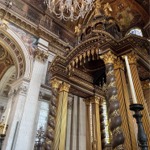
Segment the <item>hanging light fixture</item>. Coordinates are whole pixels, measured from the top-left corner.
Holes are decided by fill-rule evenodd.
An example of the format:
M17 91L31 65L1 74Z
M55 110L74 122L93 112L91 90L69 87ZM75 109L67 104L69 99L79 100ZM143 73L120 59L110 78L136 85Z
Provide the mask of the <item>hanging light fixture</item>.
M67 20L71 20L71 21L79 19L80 17L83 18L87 12L88 12L93 9L92 8L94 0L45 0L45 2L51 13L54 13L57 17L66 21Z

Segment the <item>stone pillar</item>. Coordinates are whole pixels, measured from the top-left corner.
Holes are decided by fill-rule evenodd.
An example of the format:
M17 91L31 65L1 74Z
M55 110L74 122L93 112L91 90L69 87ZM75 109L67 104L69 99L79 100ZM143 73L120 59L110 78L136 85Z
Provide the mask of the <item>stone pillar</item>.
M8 128L6 132L6 136L4 141L2 149L5 150L9 150L13 148L14 148L16 141L18 128L23 114L23 111L26 100L26 96L28 89L29 85L29 81L22 79L23 80L18 80L14 82L11 86L11 89L9 93L9 101L10 113L8 123Z
M48 56L47 51L48 50L45 44L39 40L38 47L35 51L35 57L34 61L33 68L30 81L27 90L28 88L28 91L24 97L23 97L19 94L16 95L14 100L13 111L13 117L12 122L10 125L11 131L13 132L9 133L8 138L7 140L6 138L6 145L4 146L4 150L11 150L9 149L22 150L33 149L34 145L34 140L36 129L36 121L37 117L36 116L38 105L38 100L40 88L44 71L45 60L46 60ZM20 104L22 106L18 106L20 102L20 101L24 101L24 106ZM14 128L13 122L16 122L13 120L17 120ZM15 115L16 113L16 117Z
M87 98L85 101L86 107L86 150L92 150L92 143L93 139L92 134L92 129L91 114L91 107L90 102Z
M137 62L136 55L137 54L135 54L131 52L131 53L128 54L128 59L131 71L133 82L137 98L137 102L143 105L144 106L144 110L142 111L143 117L142 119L144 128L147 135L148 141L148 146L150 149L150 133L149 135L150 131L150 119L147 106L145 100L142 88L141 83L138 72L137 67L136 60Z
M112 146L113 150L117 150L118 149L123 150L124 148L124 137L121 126L122 122L121 116L120 113L120 106L118 98L118 94L116 85L116 81L114 71L114 62L116 58L112 52L110 51L100 56L100 57L104 62L106 66L106 70L107 88L108 89L107 93L109 104L108 103L110 124L110 129L112 133Z
M54 140L55 124L56 116L57 106L58 100L57 102L58 98L58 96L59 92L58 94L59 87L61 83L62 82L56 79L54 79L50 82L51 84L52 92L52 96L50 100L49 111L48 121L47 125L46 138L44 148L46 150L50 150L52 149L52 145Z
M67 115L67 108L68 98L68 94L70 86L70 85L64 82L60 85L60 87L58 101L57 109L56 120L55 128L54 141L53 150L63 150L65 149L66 135L66 131Z
M134 130L134 126L133 117L131 112L129 108L130 102L129 96L128 93L128 89L127 87L125 74L124 69L124 65L122 61L121 61L119 57L115 62L114 66L115 72L116 82L116 86L118 90L118 98L120 105L120 113L122 118L123 118L121 126L124 134L125 139L124 146L125 149L129 149L136 150L138 149L137 145L136 138Z
M92 150L100 150L102 149L101 140L100 125L100 116L99 107L100 101L100 97L96 96L92 97L91 96L90 100L92 111L91 110L92 115L91 113L92 117L92 127L93 137L92 146Z

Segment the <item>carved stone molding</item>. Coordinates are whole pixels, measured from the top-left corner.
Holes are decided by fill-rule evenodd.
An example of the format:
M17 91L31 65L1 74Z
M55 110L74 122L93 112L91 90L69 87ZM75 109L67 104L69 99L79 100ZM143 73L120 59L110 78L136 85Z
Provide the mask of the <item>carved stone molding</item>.
M105 64L114 63L114 62L117 57L110 51L107 52L99 57L104 61Z

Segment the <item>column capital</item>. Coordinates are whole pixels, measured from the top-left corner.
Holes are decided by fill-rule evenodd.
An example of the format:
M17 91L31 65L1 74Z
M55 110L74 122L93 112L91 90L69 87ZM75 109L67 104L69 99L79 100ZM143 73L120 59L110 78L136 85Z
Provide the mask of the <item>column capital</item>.
M114 63L114 61L117 57L110 51L107 52L100 56L100 57L104 62L106 64L112 63L110 64Z
M60 85L60 84L63 82L59 80L55 78L56 79L52 79L50 82L50 83L52 87L53 88L54 88L58 89Z
M100 97L96 96L94 96L90 98L90 102L93 103L98 104L99 106L100 102L100 99L101 101Z
M137 60L137 56L133 51L127 54L126 55L128 58L129 64L136 64ZM125 55L124 55L122 57L123 59Z
M91 100L87 99L82 100L84 101L86 105L90 105L90 101Z
M64 82L63 82L60 88L60 91L64 91L69 92L70 85L68 83Z
M114 63L114 69L120 69L124 70L124 65L123 61L119 58L118 57Z
M37 59L43 62L47 59L49 54L48 53L47 51L41 51L41 50L37 48L34 53L35 59Z

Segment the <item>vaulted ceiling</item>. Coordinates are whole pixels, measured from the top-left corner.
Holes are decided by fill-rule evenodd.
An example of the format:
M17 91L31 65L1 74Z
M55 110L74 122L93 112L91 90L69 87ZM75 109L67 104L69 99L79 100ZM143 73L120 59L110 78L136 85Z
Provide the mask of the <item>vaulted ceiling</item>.
M114 17L120 27L123 32L126 32L131 28L135 26L142 28L148 23L149 19L149 6L150 8L149 1L147 0L99 0L102 1L102 5L108 2L110 5L112 9L111 15ZM24 6L25 5L27 4L28 6L24 7L22 8L26 9L28 8L29 13L33 13L31 14L34 18L35 15L37 18L37 19L46 14L50 14L52 18L57 22L68 29L72 32L74 32L74 27L80 23L81 24L86 25L86 24L89 19L93 14L93 10L88 13L84 18L73 22L69 21L58 20L56 16L51 15L47 9L46 11L46 7L44 4L44 0L21 0L25 2ZM14 3L18 4L18 2L21 6L21 2L17 1L19 0L14 0ZM32 9L34 8L35 10Z

